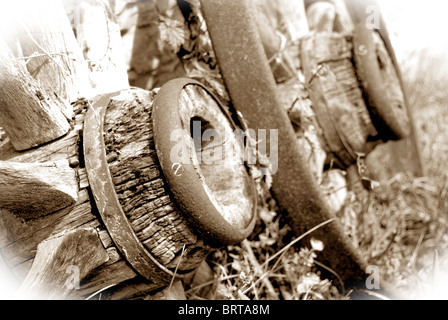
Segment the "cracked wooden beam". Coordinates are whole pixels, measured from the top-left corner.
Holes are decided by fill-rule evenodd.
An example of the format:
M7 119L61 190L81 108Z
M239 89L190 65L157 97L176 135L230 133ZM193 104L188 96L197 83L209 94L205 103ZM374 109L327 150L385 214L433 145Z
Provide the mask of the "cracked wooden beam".
M77 199L78 183L75 171L69 165L68 161L60 160L60 161L41 163L24 163L0 161L0 207L4 208L25 218L35 218L69 206L75 203Z

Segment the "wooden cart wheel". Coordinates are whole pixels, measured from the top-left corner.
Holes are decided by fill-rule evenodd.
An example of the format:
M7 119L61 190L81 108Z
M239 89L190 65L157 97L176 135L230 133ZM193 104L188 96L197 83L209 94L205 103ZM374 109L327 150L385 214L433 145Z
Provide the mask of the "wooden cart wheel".
M248 237L254 226L256 218L256 195L254 185L241 158L229 158L225 150L221 150L226 145L242 156L244 151L233 131L237 129L230 116L220 104L217 99L198 82L188 79L177 79L169 82L163 86L156 96L153 113L154 129L154 138L156 142L157 154L166 179L177 201L197 230L212 243L221 245L239 242ZM173 141L173 131L185 133L179 137L181 141L185 138L190 141L195 132L195 125L202 137L193 137L196 151L192 150L187 158L183 156L176 161L173 157L173 152L180 141ZM216 159L198 159L207 149L213 149ZM210 137L205 137L207 132L213 135L214 141L210 142ZM188 145L187 141L182 145Z
M236 126L228 114L204 86L188 79L175 80L159 90L148 91L134 88L75 102L74 119L56 118L60 110L48 108L57 103L26 73L7 47L0 44L1 69L5 75L0 111L9 118L1 123L11 139L0 145L0 223L1 233L0 246L3 258L21 282L23 292L43 298L79 298L111 285L116 285L136 279L134 285L126 288L125 297L137 292L147 292L188 276L215 247L240 241L251 233L256 217L256 194L253 180L242 159L244 150L234 133ZM171 163L170 148L174 147L170 137L174 129L179 128L188 135L175 145L194 152L190 127L195 119L202 119L201 139L205 137L204 129L211 128L232 147L237 157L209 163L199 163L195 152L188 156L192 163ZM13 129L16 123L23 120L14 100L6 99L14 96L28 100L29 114L36 121L28 123L29 131L16 133ZM66 283L70 276L66 270L75 270L79 281L77 290ZM28 146L18 145L19 152L14 150L12 142L33 140ZM46 132L61 127L60 122L66 126L64 131L54 131L58 135L47 137ZM205 153L210 144L199 139L199 149ZM45 122L49 128L42 133L32 130ZM26 83L29 90L17 91L17 87ZM154 102L157 107L153 118ZM214 144L214 152L220 147Z
M357 70L362 86L365 91L366 101L372 112L372 119L377 127L382 140L401 140L396 142L391 141L385 151L393 154L387 173L379 168L370 173L380 180L389 178L398 172L405 170L416 176L421 176L425 174L425 169L422 161L420 148L412 109L407 96L401 73L384 18L381 13L377 17L376 25L377 29L370 29L366 22L367 16L366 8L370 7L380 9L376 0L359 1L355 0L345 0L349 18L354 27L354 53ZM378 161L376 156L372 156L371 164L375 166Z
M416 132L412 109L407 97L400 70L384 19L381 14L379 4L374 0L359 1L355 0L345 0L332 2L325 0L311 0L306 2L307 9L312 9L313 4L319 10L315 12L308 12L314 20L326 14L326 10L330 9L332 19L328 21L327 30L331 30L333 38L340 34L347 35L353 45L351 58L363 97L362 104L367 106L369 113L369 122L372 122L377 132L376 136L369 140L367 152L360 152L368 155L366 160L373 169L368 171L368 175L377 180L387 179L395 174L404 170L418 176L424 175L424 167L421 160L421 154ZM388 155L388 165L386 170L379 162L384 158L378 154L384 150ZM325 136L326 144L333 145L332 149L338 149L338 141L332 141ZM322 102L320 91L315 94L311 93L320 100L318 104ZM333 130L327 130L330 136L335 136ZM374 17L370 12L372 8L376 10ZM318 117L324 120L328 116L324 115ZM340 82L339 86L345 86L345 82ZM389 143L377 145L382 141ZM324 34L316 37L325 38ZM329 60L328 64L336 63ZM331 126L324 126L331 129Z
M327 154L327 162L332 162L340 168L344 169L355 163L361 154L368 154L372 147L367 141L379 140L378 133L372 122L368 109L364 101L363 94L360 88L356 72L352 62L352 44L349 36L335 33L315 32L303 38L301 44L300 57L303 64L302 68L308 88L312 106L321 129L320 140L323 147Z
M342 227L331 212L321 191L299 147L290 119L280 102L274 77L271 70L255 23L247 1L233 0L224 1L214 0L202 0L201 5L220 70L233 105L245 118L252 129L278 130L278 143L271 146L278 150L278 171L273 175L272 192L279 206L287 216L290 224L298 236L325 221L332 221L331 225L327 225L313 233L313 236L323 241L326 248L319 257L339 274L346 287L364 285L366 262L343 233Z
M100 97L86 113L84 137L84 154L87 173L97 208L112 239L129 263L146 279L156 279L162 282L168 281L175 275L164 265L169 265L183 245L197 247L196 235L200 235L210 247L236 243L249 235L255 223L256 195L253 181L249 176L244 163L234 161L242 159L243 150L234 133L236 127L214 97L198 82L187 79L176 79L165 84L155 96L143 90L133 89ZM198 156L193 148L190 126L199 125L212 127L215 140L220 136L226 139L219 144L214 140L214 151L219 157L211 162ZM199 261L187 255L178 267L179 272L193 270ZM223 148L224 143L230 144L239 158L231 159ZM156 205L165 197L169 197L170 206ZM196 124L190 125L194 119L202 119ZM180 141L172 139L176 134L180 135ZM179 148L182 154L177 160ZM201 135L198 142L203 144Z
M411 130L407 107L399 73L391 46L386 45L381 35L378 31L367 26L365 10L361 11L360 8L365 9L366 4L355 1L347 1L347 5L354 25L354 34L353 38L354 54L354 59L357 72L361 85L366 96L366 101L372 116L373 121L384 141L385 140L396 140L405 138L409 136Z

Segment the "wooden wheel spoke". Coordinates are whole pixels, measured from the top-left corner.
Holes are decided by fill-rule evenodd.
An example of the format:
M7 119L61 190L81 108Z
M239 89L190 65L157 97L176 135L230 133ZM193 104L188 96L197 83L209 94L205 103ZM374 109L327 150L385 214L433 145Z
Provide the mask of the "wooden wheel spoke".
M77 199L78 185L76 174L74 170L70 167L68 161L61 160L61 161L42 163L26 163L8 162L0 161L0 207L5 208L25 218L36 218L42 215L54 212L60 209L65 208L75 203Z
M13 145L16 150L23 150L38 146L58 138L66 134L70 127L68 122L61 110L63 102L60 100L50 95L38 85L37 81L31 77L21 64L17 61L6 44L0 41L0 124L8 135Z
M108 261L109 257L106 251L100 241L96 231L91 228L81 228L56 235L40 243L37 248L37 253L34 259L33 266L21 286L21 291L27 298L52 299L63 299L72 294L76 294L74 289L78 289L83 278L91 272L95 268Z
M26 66L32 77L37 80L41 88L63 101L59 106L66 117L71 118L73 114L73 109L71 103L75 102L79 97L87 97L91 91L86 61L82 58L82 54L78 45L61 1L53 0L39 1L39 11L33 6L25 8L20 18L17 34L23 55L28 58Z

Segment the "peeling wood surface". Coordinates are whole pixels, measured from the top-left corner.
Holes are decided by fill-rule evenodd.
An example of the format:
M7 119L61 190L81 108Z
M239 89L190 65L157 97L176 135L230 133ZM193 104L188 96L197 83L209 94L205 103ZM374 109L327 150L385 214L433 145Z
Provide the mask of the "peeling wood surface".
M91 191L96 208L116 247L126 260L140 275L149 280L153 280L158 283L168 283L174 275L154 258L145 248L136 235L119 201L108 165L103 135L104 119L111 98L119 98L126 94L122 92L117 97L117 93L112 93L103 95L87 110L85 122L83 145L84 159Z
M42 299L64 299L79 287L81 280L94 269L107 261L109 257L98 238L97 233L93 228L80 228L72 231L64 232L45 240L38 245L37 249L37 253L30 271L21 286L20 290L26 297Z
M6 44L0 41L0 124L7 134L16 150L22 150L32 148L59 138L64 135L69 131L69 123L61 110L63 103L59 98L51 95L41 88L38 84L15 58Z
M75 170L70 168L68 160L59 160L61 161L42 163L28 163L8 162L0 161L0 207L5 208L25 218L37 218L41 215L47 214L74 204L77 199L78 183Z

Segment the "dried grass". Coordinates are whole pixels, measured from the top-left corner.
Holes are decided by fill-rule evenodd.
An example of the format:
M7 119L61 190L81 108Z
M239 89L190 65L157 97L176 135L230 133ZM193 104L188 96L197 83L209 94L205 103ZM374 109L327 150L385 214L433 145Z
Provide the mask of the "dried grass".
M438 71L445 59L431 57L426 51L418 55L417 65L402 66L405 83L414 112L418 137L422 147L423 158L428 175L421 178L415 178L400 174L381 184L372 191L352 195L339 217L352 241L370 264L378 266L381 271L381 282L390 284L398 297L405 299L434 297L439 279L448 278L443 272L444 266L448 266L448 173L447 169L448 153L448 91L444 87L448 79ZM216 252L207 259L216 277L202 288L209 286L202 296L195 294L196 288L187 289L187 298L195 299L348 299L346 292L339 292L335 285L326 279L321 279L315 259L319 253L317 249L295 246L294 236L288 226L279 215L272 198L266 207L260 209L260 221L252 237L240 245L232 246ZM281 252L281 258L272 259ZM388 297L374 296L380 300Z

